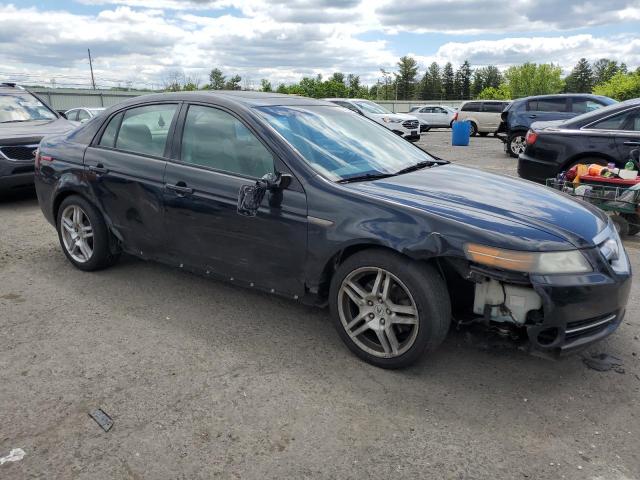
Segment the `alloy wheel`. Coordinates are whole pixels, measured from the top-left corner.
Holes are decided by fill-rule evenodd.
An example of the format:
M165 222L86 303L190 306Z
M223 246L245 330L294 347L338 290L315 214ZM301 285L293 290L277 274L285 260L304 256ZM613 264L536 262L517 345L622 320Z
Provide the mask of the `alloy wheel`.
M519 155L524 153L526 147L525 138L523 135L513 136L510 142L510 149L514 155Z
M77 205L69 205L64 210L60 218L61 225L60 226L63 244L68 254L76 261L80 263L87 263L92 257L94 248L93 239L93 228L88 217L82 208Z
M364 351L381 358L392 358L400 356L412 347L416 340L419 324L418 313L415 302L409 290L398 277L384 269L376 267L362 267L353 271L343 280L338 293L338 313L344 329L355 344Z

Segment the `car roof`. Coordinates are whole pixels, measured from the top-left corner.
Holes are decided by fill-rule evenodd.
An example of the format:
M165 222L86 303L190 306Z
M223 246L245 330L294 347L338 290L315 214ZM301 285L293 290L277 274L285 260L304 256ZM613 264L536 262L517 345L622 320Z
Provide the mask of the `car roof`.
M557 94L552 94L536 95L525 97L520 98L514 101L521 101L535 99L556 98L560 97L561 98L565 98L569 97L576 98L594 98L609 99L609 97L598 95L586 93L559 93Z

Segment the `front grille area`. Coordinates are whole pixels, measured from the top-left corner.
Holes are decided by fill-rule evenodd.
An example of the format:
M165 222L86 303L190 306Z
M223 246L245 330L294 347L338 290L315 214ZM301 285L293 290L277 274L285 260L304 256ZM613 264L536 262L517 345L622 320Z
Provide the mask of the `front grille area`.
M15 146L4 146L0 147L0 152L6 157L11 160L24 161L30 160L34 160L34 152L38 145L17 145Z
M418 120L407 120L402 123L403 126L408 129L418 129L419 125L419 124Z
M616 320L617 316L616 314L608 314L599 317L567 323L565 333L565 340L573 340L579 337L593 334L605 329Z

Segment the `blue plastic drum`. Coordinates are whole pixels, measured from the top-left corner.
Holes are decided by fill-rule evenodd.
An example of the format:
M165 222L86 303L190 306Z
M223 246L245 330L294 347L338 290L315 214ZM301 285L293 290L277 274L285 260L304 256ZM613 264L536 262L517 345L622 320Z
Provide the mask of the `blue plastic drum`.
M452 146L468 146L470 137L471 127L470 121L467 120L463 121L457 121L453 122L452 129Z

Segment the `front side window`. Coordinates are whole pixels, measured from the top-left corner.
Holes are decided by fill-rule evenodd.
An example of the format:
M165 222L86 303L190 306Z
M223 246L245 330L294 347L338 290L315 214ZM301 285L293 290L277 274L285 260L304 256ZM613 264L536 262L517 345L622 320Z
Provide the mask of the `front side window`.
M577 98L572 100L572 112L579 114L585 113L596 110L603 107L604 105L598 102L592 101L594 100L579 98Z
M612 130L633 131L640 132L640 109L634 109L614 115L608 118L598 122L596 122L588 127L589 129L608 130Z
M422 113L433 113L433 108L429 107L425 107L421 110L419 111Z
M34 96L26 92L24 93L18 93L0 94L0 123L9 123L44 120L54 120L58 117L48 108Z
M119 129L115 143L115 148L120 150L154 156L163 156L165 149L169 128L178 106L174 104L166 104L162 105L149 105L130 109L126 111Z
M78 116L78 110L71 110L65 114L66 118L71 121L76 121Z
M361 116L356 116L335 107L317 106L294 107L290 106L255 107L271 126L294 147L314 170L332 181L339 181L370 174L394 174L403 169L424 161L433 162L433 158L426 153L387 129Z
M243 123L225 111L211 107L191 105L186 116L183 134L181 150L181 161L186 163L251 177L258 178L275 171L273 156L268 150Z
M90 116L86 110L82 109L78 111L77 121L85 121L89 119L90 117Z

